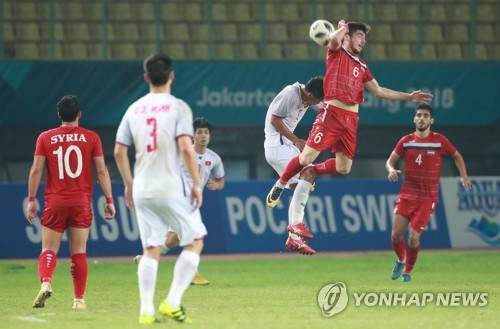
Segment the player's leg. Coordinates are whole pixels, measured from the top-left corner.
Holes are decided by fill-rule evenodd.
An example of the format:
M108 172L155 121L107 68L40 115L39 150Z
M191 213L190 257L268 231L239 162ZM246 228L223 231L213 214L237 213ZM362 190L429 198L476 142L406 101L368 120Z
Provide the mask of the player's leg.
M406 259L405 244L404 235L409 223L409 219L400 214L393 214L393 225L391 235L391 241L393 249L397 256L397 259L392 271L391 275L391 279L395 280L400 277L404 267L406 263Z
M205 227L202 221L200 212L197 210L193 212L192 207L187 199L183 198L170 198L167 205L171 213L168 219L172 228L178 235L180 241L179 244L183 249L176 261L174 266L172 282L168 293L164 301L159 305L159 312L179 322L191 322L185 313L181 303L183 295L190 285L193 278L198 269L200 261L200 257L203 247L203 239L207 232Z
M52 289L51 285L53 274L57 264L57 258L56 256L59 250L63 233L61 232L55 231L48 227L42 224L42 250L38 262L38 271L41 287L33 303L33 308L41 308L45 306L46 300L52 296Z
M88 267L86 249L90 228L85 228L69 227L71 262L71 273L73 281L74 291L74 298L73 309L83 309L87 308L84 298L88 274Z
M430 220L431 216L434 211L435 203L429 202L421 202L416 206L415 215L411 222L408 240L408 245L406 249L407 259L406 265L403 274L403 282L407 282L411 281L411 274L417 260L417 257L420 250L420 236Z
M164 222L163 217L168 216L162 207L164 199L144 199L136 197L134 200L137 220L143 251L143 256L139 263L137 272L140 297L140 312L139 323L149 324L156 321L154 303L153 303L157 278L158 266L161 253L161 248L164 244L167 233L168 227Z
M289 208L289 221L288 230L291 237L297 240L296 236L299 236L303 238L313 238L313 235L308 231L307 226L303 223L304 215L304 210L311 190L312 184L316 180L317 174L312 166L303 170L300 175L300 179L294 191L292 199Z
M279 179L273 187L269 193L266 199L267 206L273 209L277 204L281 195L289 180L296 175L306 166L313 162L317 158L320 153L320 151L306 145L302 152L299 156L292 158L283 172Z

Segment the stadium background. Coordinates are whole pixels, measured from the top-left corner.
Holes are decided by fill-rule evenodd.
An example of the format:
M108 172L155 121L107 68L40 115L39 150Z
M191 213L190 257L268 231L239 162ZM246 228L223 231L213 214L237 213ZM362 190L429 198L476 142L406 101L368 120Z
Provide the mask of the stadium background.
M22 223L25 185L31 162L36 138L41 131L59 125L54 106L62 95L72 93L79 95L84 111L82 126L95 130L101 135L112 179L119 180L112 153L117 125L127 106L148 89L142 78L142 59L154 51L162 51L173 57L176 72L173 93L191 104L195 116L206 116L215 126L210 147L220 154L225 164L228 186L226 191L206 196L226 205L225 209L205 215L206 221L214 223L228 217L228 197L247 198L240 192L249 186L256 191L250 198L263 198L275 174L265 161L263 149L263 125L267 106L274 95L286 85L296 81L305 82L309 77L324 74L324 49L313 44L308 38L308 29L311 22L322 17L335 24L341 19L364 21L373 26L363 55L381 85L400 90L424 89L436 94L433 103L436 115L434 130L445 134L458 148L465 158L469 173L488 187L476 196L490 196L491 200L474 208L479 214L466 213L468 223L485 216L491 241L483 246L498 246L500 153L500 85L497 78L500 71L500 3L494 0L384 1L361 0L357 1L243 1L113 1L2 0L0 8L0 173L3 213L1 219ZM397 193L397 186L384 182L386 159L401 136L413 131L413 106L398 102L381 102L367 92L365 104L361 106L358 150L351 174L347 177L323 177L318 185L326 187L319 197L327 197L332 194L328 188L341 189L347 194L367 184L376 184L375 192L390 190L387 195ZM256 236L268 240L283 233L266 231L260 234L247 230L248 239L236 239L236 245L216 252L241 251L237 244ZM295 133L305 138L313 119L313 114L308 114ZM443 176L458 176L453 160L446 159L443 164ZM29 244L24 256L37 257L37 251ZM371 236L366 228L359 232L361 239ZM388 239L387 227L376 239ZM353 249L368 249L373 247L367 242ZM369 200L369 191L360 191L364 199ZM118 195L123 191L118 187L113 192ZM389 244L375 248L391 249ZM333 245L325 246L324 250L335 249ZM229 222L221 222L230 231ZM450 212L443 210L443 220Z

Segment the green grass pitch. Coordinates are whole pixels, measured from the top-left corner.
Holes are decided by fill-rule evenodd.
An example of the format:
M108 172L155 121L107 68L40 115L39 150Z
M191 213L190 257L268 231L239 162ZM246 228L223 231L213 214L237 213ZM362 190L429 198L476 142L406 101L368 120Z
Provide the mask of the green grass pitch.
M422 249L410 284L390 280L389 276L395 259L392 253L368 253L360 255L317 255L310 257L254 258L244 260L230 259L202 260L199 271L212 282L207 286L191 286L186 293L183 301L193 322L190 328L284 328L288 329L301 328L474 328L496 328L500 322L500 251L432 252ZM137 323L139 308L136 266L133 262L95 262L90 258L86 298L89 310L72 310L72 287L68 261L60 260L54 276L53 285L54 294L42 309L32 309L31 304L39 288L36 262L0 261L0 329L35 328L83 328L102 329L145 328ZM356 306L351 294L364 292L409 293L488 292L488 305L469 307L462 306L446 307L429 304L425 306ZM324 285L337 282L346 283L350 299L346 310L329 318L323 316L317 302L317 294ZM173 256L168 256L160 265L155 301L156 306L166 296L172 275ZM175 327L184 325L166 319L153 327Z

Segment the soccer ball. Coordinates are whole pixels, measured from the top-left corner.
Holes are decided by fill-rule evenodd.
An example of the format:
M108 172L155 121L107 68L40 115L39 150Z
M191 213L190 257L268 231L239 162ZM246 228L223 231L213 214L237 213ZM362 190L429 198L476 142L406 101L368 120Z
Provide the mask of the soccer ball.
M310 27L309 33L310 39L320 46L324 46L328 45L329 39L329 35L336 30L333 25L329 22L325 20L316 20Z

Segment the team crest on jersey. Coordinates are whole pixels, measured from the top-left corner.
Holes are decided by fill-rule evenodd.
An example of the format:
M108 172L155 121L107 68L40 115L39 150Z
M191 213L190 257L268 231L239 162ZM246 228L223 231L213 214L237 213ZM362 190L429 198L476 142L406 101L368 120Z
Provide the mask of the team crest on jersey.
M209 166L213 163L212 162L207 160L206 162L205 160L205 165L208 166Z

